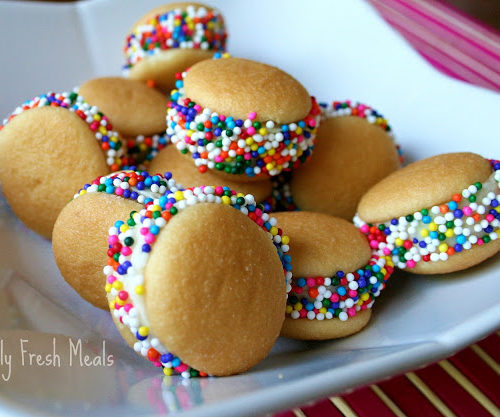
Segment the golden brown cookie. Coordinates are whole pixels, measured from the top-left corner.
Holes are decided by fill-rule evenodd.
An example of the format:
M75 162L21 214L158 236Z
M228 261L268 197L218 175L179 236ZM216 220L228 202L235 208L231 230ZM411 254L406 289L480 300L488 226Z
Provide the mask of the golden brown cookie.
M169 189L175 188L173 182L161 177L150 177L150 184L147 176L141 173L129 171L98 178L81 190L70 203L65 206L59 215L54 225L52 245L55 259L62 276L79 294L83 298L95 306L104 309L109 308L104 289L106 282L102 271L107 259L106 251L110 247L107 240L109 228L114 226L118 220L127 223L132 211L140 211L148 202L159 198Z
M206 5L192 2L181 2L168 4L154 8L138 20L133 26L127 36L124 49L126 61L124 68L130 78L143 81L153 81L158 88L168 95L175 86L175 75L199 61L211 58L215 52L224 51L227 36L223 16L216 10Z
M368 189L385 177L399 168L400 164L398 152L388 126L383 118L368 107L349 102L349 107L339 107L340 103L334 103L332 108L324 109L324 118L318 131L315 147L310 163L304 165L294 171L290 186L295 204L302 210L320 212L350 220L354 217L359 200ZM361 106L362 112L358 110Z
M165 95L141 81L118 77L102 77L87 81L79 87L79 93L87 101L96 106L108 116L113 124L113 128L119 132L126 144L126 150L129 161L129 166L147 167L149 163L168 142L165 132L165 117L168 99Z
M114 132L106 130L106 117L97 116L100 120L94 119L94 111L75 94L65 93L64 95L50 94L37 97L16 110L0 131L0 180L4 194L15 213L27 226L46 238L50 238L54 223L60 211L71 198L75 190L89 179L120 168L126 161L123 156L121 138ZM105 133L106 142L102 139Z
M392 262L385 257L374 255L365 237L350 223L343 219L319 213L301 211L272 213L290 239L290 254L293 265L291 290L287 302L286 319L280 335L305 340L322 340L348 336L361 330L368 322L371 316L370 310L376 298L385 287L386 283L393 271Z
M290 276L287 239L277 227L274 219L256 207L252 196L245 196L220 187L197 187L193 189L170 193L166 201L158 207L151 206L132 217L137 225L125 231L110 230L109 243L129 247L129 254L114 262L114 254L109 252L110 262L106 268L108 297L113 316L119 323L118 327L130 345L140 354L158 366L163 366L165 374L179 373L185 377L201 374L228 375L245 371L259 362L267 355L279 334L284 318L286 299L286 278Z
M120 77L102 77L88 80L79 87L79 94L88 102L96 106L109 117L114 127L123 137L132 138L140 135L149 136L165 131L165 116L168 97L155 89L147 86L144 82Z
M191 187L203 185L211 185L215 184L228 187L244 194L252 194L257 202L260 202L267 198L271 193L272 186L270 181L246 182L241 182L235 181L234 175L228 178L220 176L209 171L202 174L193 165L189 158L176 150L174 146L167 146L153 159L149 167L150 173L163 173L167 171L171 172L176 181L186 187Z
M355 222L368 237L373 248L387 256L392 256L395 265L410 272L428 274L453 272L471 267L496 254L500 249L498 234L500 224L499 205L500 162L490 161L474 153L448 153L434 156L411 164L385 178L370 189L360 201Z
M295 168L309 158L314 143L317 125L319 121L319 108L314 98L310 97L304 87L290 75L275 67L246 59L229 57L199 62L183 73L177 83L177 89L172 92L170 108L167 114L167 134L178 150L191 156L196 167L203 173L209 169L217 173L237 176L239 182L253 179L264 179Z

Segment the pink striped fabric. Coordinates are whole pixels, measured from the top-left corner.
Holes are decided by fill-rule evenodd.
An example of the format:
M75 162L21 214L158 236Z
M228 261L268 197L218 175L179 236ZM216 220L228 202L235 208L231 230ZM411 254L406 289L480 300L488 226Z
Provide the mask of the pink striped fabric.
M417 51L439 70L450 76L493 90L500 91L500 34L493 30L467 17L461 13L438 1L420 0L369 0L379 13L413 45Z
M500 415L500 334L494 334L470 348L464 350L447 360L450 366L455 368L460 375L448 374L441 365L434 364L410 374L402 375L369 387L363 387L335 399L322 399L313 404L276 414L275 417L411 417L452 415L458 417ZM486 26L442 2L435 0L368 0L385 19L427 60L440 71L454 78L500 92L500 33ZM484 397L475 397L460 385L461 375L472 384ZM430 397L422 394L425 389ZM478 350L482 350L482 354L478 356Z

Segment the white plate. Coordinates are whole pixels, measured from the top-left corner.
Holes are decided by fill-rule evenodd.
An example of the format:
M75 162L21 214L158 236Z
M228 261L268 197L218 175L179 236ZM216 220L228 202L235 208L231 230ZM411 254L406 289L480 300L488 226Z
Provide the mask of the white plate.
M392 278L389 287L375 306L371 325L360 334L344 340L310 344L281 339L269 358L247 374L226 378L180 380L172 378L168 387L157 372L125 347L106 313L86 305L65 283L58 272L52 256L50 244L28 230L16 220L4 202L0 199L0 329L29 329L48 334L58 333L86 339L96 355L102 352L102 340L107 339L106 351L114 355L115 365L87 380L82 367L75 365L57 378L41 365L17 370L27 372L38 387L30 396L23 395L21 388L0 379L0 410L1 414L102 415L111 413L137 416L179 410L186 416L219 416L260 414L290 407L412 368L448 355L500 327L500 306L498 302L499 256L471 270L442 278L401 275ZM489 157L500 157L500 95L447 78L435 71L417 54L366 4L360 1L326 1L318 2L282 1L224 2L211 2L224 11L230 31L229 50L235 55L248 57L280 66L295 76L320 100L353 98L371 104L388 116L409 161L447 151L475 151ZM126 32L136 18L163 1L96 0L72 4L42 4L0 1L0 64L0 115L6 115L26 99L49 90L64 91L92 77L119 73L122 62L121 47ZM47 387L54 384L62 390L74 386L74 393L56 400ZM104 381L107 388L94 389Z

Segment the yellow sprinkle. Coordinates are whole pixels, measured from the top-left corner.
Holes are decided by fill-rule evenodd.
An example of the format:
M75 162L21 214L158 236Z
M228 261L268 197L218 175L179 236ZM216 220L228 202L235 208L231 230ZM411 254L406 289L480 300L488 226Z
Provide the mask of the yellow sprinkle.
M429 225L429 230L432 231L437 231L438 229L438 225L433 222L432 221Z
M282 236L281 241L283 244L288 245L290 240L288 236L284 235L286 236Z
M427 229L422 229L420 232L420 234L423 238L424 236L424 238L429 236L429 231Z
M118 291L123 289L123 283L120 281L117 280L113 282L112 287L117 290L118 290Z
M263 127L259 129L258 133L263 136L267 134L267 129L264 127Z
M111 302L110 301L109 306L110 311L113 311L114 309L114 304L115 303Z
M86 190L82 189L79 194L82 195L86 194L88 192Z
M276 236L278 233L278 228L276 226L272 226L270 230L270 233L274 236Z
M93 118L95 121L99 121L101 120L101 116L99 114L95 114L93 117Z
M296 130L296 132L298 135L302 133L303 131L303 130L299 125Z
M259 147L258 145L254 143L255 144L252 144L250 148L251 148L252 151L257 151Z
M252 137L248 137L245 141L248 146L252 145L254 142L253 138Z
M124 224L120 226L120 231L122 232L126 232L129 228L130 227L126 224Z
M246 194L241 193L238 193L237 192L236 197L243 197L244 199L245 195Z
M365 293L361 295L360 299L364 301L368 300L369 298L369 293Z
M105 285L105 290L108 294L111 290L112 288L112 285L108 283Z
M102 135L106 135L108 132L106 128L107 127L101 126L100 126L98 130L99 130L99 131Z
M117 297L116 296L115 302L116 304L121 305L123 306L126 302L122 300Z
M150 330L149 327L145 326L141 326L138 330L139 335L143 336L143 337L148 335Z
M151 206L150 210L153 211L160 211L163 209L158 205L154 205L152 206Z
M293 310L293 307L289 305L287 305L286 310L286 314L290 314Z
M380 272L384 275L388 274L387 273L387 270L385 268L381 268Z
M222 54L223 58L227 58L231 56L227 51L225 54L224 52L223 56Z
M270 163L266 164L266 168L269 172L270 171L274 168L274 164L273 163Z
M440 251L441 252L446 252L448 249L448 245L445 243L443 243L439 245L438 248Z
M402 246L404 242L401 238L397 238L396 240L395 238L395 245L399 247L400 246Z
M276 149L273 148L268 151L268 155L272 156L273 155L276 153Z
M173 372L172 369L173 368L169 368L165 367L163 370L164 374L167 376L171 376Z
M319 312L325 314L326 314L327 310L325 307L323 307L319 309Z
M449 238L453 237L454 235L453 229L449 229L445 232L445 236Z
M225 195L221 197L221 200L223 204L229 205L231 202L231 198L227 196L225 196Z
M174 197L177 201L184 200L184 195L183 191L177 191L174 193Z
M294 305L294 310L299 311L303 308L303 307L302 303L298 302Z
M135 289L135 293L139 295L143 295L145 291L145 290L143 285L137 285Z

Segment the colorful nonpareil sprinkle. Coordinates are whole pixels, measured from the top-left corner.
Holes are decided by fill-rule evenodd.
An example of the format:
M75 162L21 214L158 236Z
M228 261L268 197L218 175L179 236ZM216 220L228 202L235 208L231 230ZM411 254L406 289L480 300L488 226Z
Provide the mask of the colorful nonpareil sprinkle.
M123 68L126 71L143 59L171 49L189 49L211 51L224 51L227 35L223 17L219 12L201 7L190 5L185 10L178 8L154 16L145 23L138 26L127 37L124 51L126 58L126 62Z
M336 318L345 321L350 317L354 317L357 312L371 307L386 285L387 281L394 271L394 265L390 257L373 254L367 265L353 272L336 271L331 277L292 277L292 288L287 301L286 314L293 319L306 318L312 320L326 320Z
M128 139L126 144L127 148L127 153L134 162L139 166L143 166L147 168L152 159L164 148L169 144L169 138L164 134L155 134L157 135L148 136L140 135L132 139Z
M271 178L272 188L272 194L262 202L267 211L295 211L299 210L293 199L289 182L291 177L291 172L286 172Z
M353 222L368 237L371 247L380 254L391 256L394 263L398 268L413 268L420 262L429 262L446 261L451 257L476 245L481 246L497 239L500 226L500 161L490 160L493 172L484 183L476 182L458 193L451 195L448 202L418 211L398 218L394 218L383 223L373 224L364 222L357 214Z
M191 154L195 164L202 173L209 169L214 169L232 174L245 174L250 177L265 175L275 176L284 171L290 171L308 159L314 147L316 129L319 123L320 111L315 99L311 97L311 110L305 118L295 123L279 125L272 121L260 122L255 112L250 113L246 120L236 119L230 116L221 115L199 105L185 96L183 85L185 73L177 74L176 89L172 91L167 114L167 134L180 152Z
M163 175L151 175L145 171L126 170L113 173L107 176L102 176L98 177L89 184L85 184L83 188L73 197L75 199L82 195L89 193L105 193L109 195L115 195L127 199L134 200L141 204L148 204L158 199L167 192L174 192L182 188L172 177L171 173L168 172Z
M8 119L4 120L0 130L11 120L20 113L34 108L47 106L54 107L61 107L73 112L83 120L94 134L106 156L106 162L111 171L116 171L125 166L133 165L133 161L128 159L126 156L118 133L114 131L109 119L95 106L89 105L78 93L76 88L72 93L56 93L50 92L34 98L25 102L22 106L20 106L10 115Z
M261 206L256 205L252 195L239 194L226 187L201 186L168 193L158 199L148 202L140 213L132 212L127 222L118 221L109 231L108 265L103 270L107 280L105 290L115 298L110 304L110 309L115 318L125 325L137 339L134 349L143 356L148 358L156 367L163 367L165 375L172 375L174 372L186 377L207 375L194 369L170 352L167 347L163 346L150 327L144 303L145 286L143 273L150 253L158 236L171 218L189 206L201 203L211 203L228 205L246 215L266 232L275 246L282 263L288 292L290 288L291 270L291 258L287 253L289 249L289 240L276 225L276 220L263 210Z
M379 126L393 138L394 138L393 131L386 118L380 113L371 107L367 105L354 101L348 100L343 101L334 101L330 107L327 103L319 103L322 111L322 116L327 118L332 117L353 116L362 118L366 120L370 123ZM403 165L404 159L400 145L395 143L399 158L400 164Z

